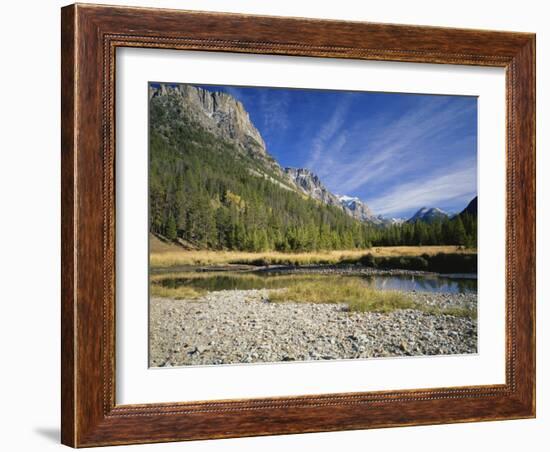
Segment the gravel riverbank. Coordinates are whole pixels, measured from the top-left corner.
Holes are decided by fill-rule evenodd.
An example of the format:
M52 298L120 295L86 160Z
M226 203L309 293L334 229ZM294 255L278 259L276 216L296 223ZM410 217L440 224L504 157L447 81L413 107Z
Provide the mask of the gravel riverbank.
M360 265L345 265L339 264L337 265L314 265L292 266L278 266L274 265L261 267L254 270L255 273L262 274L267 274L272 273L284 275L285 274L308 274L331 275L362 276L420 276L437 275L437 273L425 271L400 269L380 269L372 267Z
M477 321L469 318L429 314L416 310L399 310L388 314L348 312L344 304L269 303L269 291L263 290L238 290L211 292L198 300L176 300L153 297L150 302L150 363L151 367L316 360L366 358L378 357L477 353ZM416 301L432 306L475 309L478 297L473 294L423 293L412 293Z

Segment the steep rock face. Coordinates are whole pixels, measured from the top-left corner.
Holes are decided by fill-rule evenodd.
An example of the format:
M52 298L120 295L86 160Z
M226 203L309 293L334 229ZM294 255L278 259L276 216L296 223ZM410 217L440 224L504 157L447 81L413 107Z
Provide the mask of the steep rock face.
M364 222L368 222L376 224L383 224L384 221L382 217L375 215L366 204L356 197L345 196L337 196L345 212L349 215L358 220Z
M327 189L322 183L318 176L306 168L284 168L284 171L287 176L301 192L312 198L328 205L341 207L341 205L338 198Z
M187 117L196 122L210 132L226 140L233 142L250 153L262 158L273 160L267 152L265 143L258 131L251 121L248 113L244 108L243 104L230 95L222 92L212 92L190 85L179 85L161 84L157 86L151 85L149 93L150 99L161 96L161 101L172 104L178 114L184 113Z
M329 191L323 184L318 176L309 170L304 168L285 168L284 172L296 186L299 190L308 196L325 204L337 207L343 209L346 214L359 221L380 225L385 224L386 220L381 217L374 214L367 205L358 198L344 195L342 196L336 195Z
M449 217L447 213L442 210L438 208L431 208L423 207L417 211L408 221L409 223L413 223L417 221L423 221L428 223L432 223L436 221L445 219Z

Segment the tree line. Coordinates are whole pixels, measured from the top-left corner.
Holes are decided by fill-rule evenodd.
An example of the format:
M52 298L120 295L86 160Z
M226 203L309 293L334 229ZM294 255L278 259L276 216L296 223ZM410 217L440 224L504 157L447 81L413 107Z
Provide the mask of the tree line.
M379 246L430 245L457 245L472 248L477 247L477 217L468 213L462 213L450 219L437 220L432 223L420 221L412 223L404 223L372 231L372 243Z

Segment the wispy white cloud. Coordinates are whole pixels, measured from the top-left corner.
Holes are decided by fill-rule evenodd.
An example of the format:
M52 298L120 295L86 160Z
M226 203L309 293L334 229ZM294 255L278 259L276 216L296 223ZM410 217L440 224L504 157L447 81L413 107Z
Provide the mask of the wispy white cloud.
M267 92L263 91L259 98L260 107L262 112L263 130L264 134L280 133L288 128L290 124L288 113L290 98L287 91L280 90L275 96L272 91L268 94Z
M322 126L312 142L309 160L306 166L309 168L318 168L320 176L324 174L324 165L319 163L323 157L326 162L333 157L334 151L338 152L342 149L346 142L346 131L342 130L352 99L352 95L348 95L341 101L328 120ZM334 146L330 148L330 144L334 140Z
M477 176L475 159L471 159L455 170L431 174L421 180L416 180L395 185L387 192L382 195L366 200L368 204L375 212L385 215L391 215L403 212L411 209L415 210L424 206L444 206L458 199L468 203L476 194L476 180Z
M464 124L464 119L475 112L475 107L469 107L439 98L433 98L419 102L412 108L392 117L380 117L366 121L348 121L354 124L353 128L345 128L347 108L336 109L329 123L324 125L312 143L309 166L322 177L329 188L340 193L362 196L376 213L390 214L426 205L440 204L451 196L461 196L476 189L475 176L475 164L458 172L454 169L460 155L471 156L471 150L475 143L475 136L466 136L454 133ZM384 191L384 185L395 187L390 194L370 199L368 187L377 186L376 195ZM400 180L409 182L412 176L414 180L407 184L398 184Z

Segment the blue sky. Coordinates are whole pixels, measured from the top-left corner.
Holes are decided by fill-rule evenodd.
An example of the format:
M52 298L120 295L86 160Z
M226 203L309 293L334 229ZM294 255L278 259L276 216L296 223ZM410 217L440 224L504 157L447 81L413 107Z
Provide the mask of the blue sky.
M337 194L355 196L366 202L375 213L393 217L411 217L421 206L438 207L449 212L460 212L477 193L477 97L292 89L196 85L208 90L228 92L242 102L249 113L252 121L264 138L268 150L282 166L305 167L316 173L329 190Z

